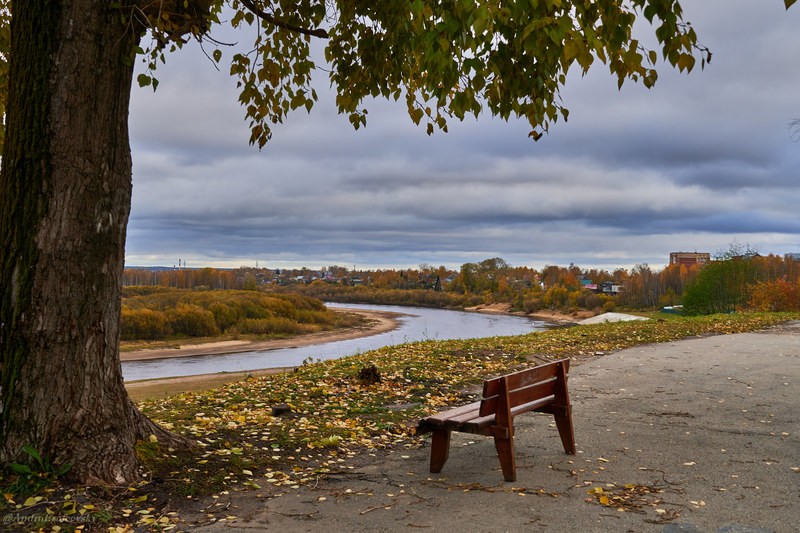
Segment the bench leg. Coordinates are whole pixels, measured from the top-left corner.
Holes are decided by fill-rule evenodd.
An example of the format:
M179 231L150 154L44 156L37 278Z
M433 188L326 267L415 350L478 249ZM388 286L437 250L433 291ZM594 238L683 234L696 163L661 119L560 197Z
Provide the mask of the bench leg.
M494 441L498 456L500 461L504 479L511 482L516 481L515 455L513 441L513 434L509 434L508 438L504 438L495 436Z
M574 437L574 433L571 414L571 406L566 406L561 413L557 413L554 415L556 424L565 452L572 455L576 454L576 447Z
M449 454L450 441L451 431L444 429L435 429L432 433L431 455L430 464L430 472L435 473L440 473L448 458Z

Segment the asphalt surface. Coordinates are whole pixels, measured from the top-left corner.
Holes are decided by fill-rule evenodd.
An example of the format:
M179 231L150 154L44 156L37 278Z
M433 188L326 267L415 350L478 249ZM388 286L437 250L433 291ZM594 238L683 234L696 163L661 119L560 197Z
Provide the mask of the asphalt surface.
M504 483L491 438L454 433L449 460L440 474L428 473L428 448L396 451L359 456L352 469L326 478L314 487L298 488L276 498L235 492L215 502L237 518L207 525L197 516L179 527L203 533L268 531L351 532L439 531L478 532L527 531L713 532L717 533L796 532L800 530L800 321L762 332L699 338L634 348L595 358L572 368L569 380L578 455L564 455L551 416L530 413L516 418L517 482Z

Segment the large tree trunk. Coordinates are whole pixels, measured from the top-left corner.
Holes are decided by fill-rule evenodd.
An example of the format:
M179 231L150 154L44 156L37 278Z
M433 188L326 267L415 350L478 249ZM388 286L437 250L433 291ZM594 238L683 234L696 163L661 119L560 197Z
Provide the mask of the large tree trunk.
M131 159L128 135L129 101L133 67L128 59L140 35L120 22L120 12L111 8L112 2L27 0L14 3L7 133L0 176L0 346L2 361L0 368L0 462L25 459L20 448L30 444L55 464L71 463L73 477L83 483L126 483L139 478L134 443L153 434L172 444L181 441L143 417L128 398L123 382L119 357L120 292L126 230L131 202Z

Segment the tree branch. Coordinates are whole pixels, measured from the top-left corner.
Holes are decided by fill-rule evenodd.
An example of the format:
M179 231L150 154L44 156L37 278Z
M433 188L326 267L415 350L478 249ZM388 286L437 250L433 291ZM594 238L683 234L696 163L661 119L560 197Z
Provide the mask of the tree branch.
M789 124L791 139L797 142L800 142L800 118L796 119L793 119Z
M310 29L301 27L276 19L275 17L259 8L253 0L240 0L242 5L251 11L255 15L263 20L276 26L293 32L325 39L329 38L327 31L321 28L315 29Z

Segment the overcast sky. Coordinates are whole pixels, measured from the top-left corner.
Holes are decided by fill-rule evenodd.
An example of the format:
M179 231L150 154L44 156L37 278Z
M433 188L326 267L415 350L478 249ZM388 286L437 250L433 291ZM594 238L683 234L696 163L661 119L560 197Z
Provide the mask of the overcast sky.
M505 122L488 116L450 124L450 133L427 136L423 127L414 127L401 103L375 102L369 105L368 126L356 132L336 110L325 72L318 72L317 88L321 99L309 115L300 110L274 131L273 139L262 152L248 145L249 132L232 77L215 69L196 46L171 55L158 73L159 90L134 89L131 113L134 191L126 254L127 265L176 265L180 258L192 266L320 267L335 264L360 268L408 268L424 264L454 266L498 256L515 266L576 265L584 267L629 268L642 262L661 269L672 251L720 252L734 242L757 249L761 254L800 252L800 143L791 140L788 122L800 115L800 5L786 11L781 0L684 0L684 13L714 55L711 64L686 76L662 66L655 89L627 82L620 92L605 66L597 63L586 77L572 74L562 95L571 115L568 123L559 122L538 143L527 138L528 126L520 121Z

